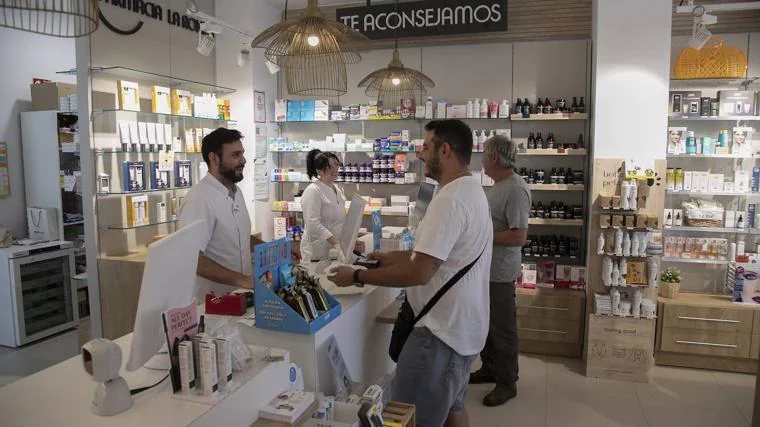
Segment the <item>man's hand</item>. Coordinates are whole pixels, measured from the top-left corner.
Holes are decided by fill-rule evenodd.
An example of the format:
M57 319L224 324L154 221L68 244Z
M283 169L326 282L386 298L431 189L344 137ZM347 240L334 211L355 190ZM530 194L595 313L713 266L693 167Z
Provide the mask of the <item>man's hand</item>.
M235 286L236 286L240 288L251 289L253 288L253 281L252 276L243 275L241 274L237 281L236 279Z
M380 266L384 266L388 264L389 262L389 257L387 253L377 252L372 252L366 256L367 260L374 260L378 261L378 265Z
M328 279L340 287L344 287L353 286L354 283L353 278L355 269L345 266L336 268L333 272L333 275L328 276Z

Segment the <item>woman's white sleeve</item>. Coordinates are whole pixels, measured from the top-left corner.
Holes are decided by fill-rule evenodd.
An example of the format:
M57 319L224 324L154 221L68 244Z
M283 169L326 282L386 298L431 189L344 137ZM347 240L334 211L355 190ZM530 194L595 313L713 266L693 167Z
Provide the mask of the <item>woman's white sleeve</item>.
M301 200L305 225L310 235L320 240L326 240L333 236L333 235L326 226L322 223L321 212L322 202L319 191L310 191L308 187L304 192Z

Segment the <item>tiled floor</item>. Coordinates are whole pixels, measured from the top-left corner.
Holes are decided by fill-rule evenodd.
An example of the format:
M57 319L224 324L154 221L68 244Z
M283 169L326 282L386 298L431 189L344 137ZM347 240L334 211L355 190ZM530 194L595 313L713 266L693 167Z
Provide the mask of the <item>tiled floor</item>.
M521 355L517 398L500 407L488 409L481 404L482 398L492 389L492 385L475 385L470 387L467 400L467 405L472 427L498 427L509 426L532 427L604 427L608 426L655 427L685 426L694 427L750 427L756 376L689 369L668 368L656 366L651 373L651 382L645 384L588 378L584 376L584 362L579 359L526 355ZM73 330L17 350L0 347L0 387L78 354L80 343L79 331Z
M756 376L689 369L670 368L657 366L652 370L650 383L634 383L584 377L584 362L579 359L526 355L521 355L517 397L501 407L487 408L482 405L481 400L491 389L493 385L472 385L468 391L467 405L472 427L498 427L512 425L524 427L625 426L659 427L672 426L707 427L750 427Z

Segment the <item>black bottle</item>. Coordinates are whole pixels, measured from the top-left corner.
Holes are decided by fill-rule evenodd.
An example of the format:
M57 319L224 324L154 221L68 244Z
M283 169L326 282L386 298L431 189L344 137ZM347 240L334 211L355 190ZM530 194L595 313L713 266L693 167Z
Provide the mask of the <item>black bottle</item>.
M557 169L553 167L550 172L550 182L553 184L558 184L559 180L559 178L557 174Z
M584 97L580 97L580 103L578 107L578 112L581 113L585 113L586 111L586 109L584 101Z
M536 184L544 184L545 182L545 171L542 169L537 169L535 173L535 178Z
M528 178L528 171L525 169L527 168L521 168L519 172L519 173L523 180L527 182Z
M543 114L544 112L544 106L542 101L540 97L538 97L536 105L536 114Z
M560 168L558 174L558 184L566 184L566 179L567 175L565 169L566 168Z
M531 208L529 214L529 218L536 218L537 214L536 203L532 203Z
M544 141L540 132L539 132L536 137L535 145L537 149L542 149L546 148L544 144Z
M552 237L549 243L549 254L553 256L555 256L559 255L558 249L558 245L557 241L556 236L552 236Z
M523 104L521 99L519 98L518 97L514 107L514 114L522 114L522 108Z
M548 149L552 149L556 148L555 145L555 139L553 135L553 133L549 133L546 142L546 148Z
M565 184L573 184L575 183L574 178L574 173L572 168L568 168L567 172L565 176Z
M527 184L534 184L535 182L535 174L533 170L530 170L528 176Z
M583 134L579 134L577 145L576 149L577 148L580 149L584 148L585 144L584 141Z
M532 107L532 106L527 99L523 101L522 108L522 113L524 117L528 116L533 112Z
M543 202L538 202L535 207L535 213L537 218L543 218L545 217L544 212L544 207L542 203Z
M568 246L564 236L560 236L560 237L557 250L559 255L562 256L566 256L568 251Z
M578 111L577 97L573 97L573 100L571 108L571 112L573 113L577 113Z
M527 142L527 148L530 149L535 149L536 147L536 141L532 132L529 135Z

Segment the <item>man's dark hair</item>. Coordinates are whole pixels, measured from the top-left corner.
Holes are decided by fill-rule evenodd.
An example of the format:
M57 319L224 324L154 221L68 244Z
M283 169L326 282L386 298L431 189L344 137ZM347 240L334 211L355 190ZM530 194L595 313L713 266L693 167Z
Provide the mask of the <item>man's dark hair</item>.
M210 163L209 155L213 152L218 156L220 160L222 159L223 145L241 140L244 136L237 130L220 127L205 136L202 141L202 157L209 167Z
M469 164L471 160L473 147L472 132L471 128L461 120L453 119L435 120L428 122L425 126L425 131L432 131L434 135L433 139L436 149L443 143L448 143L451 147L458 159L465 164Z

